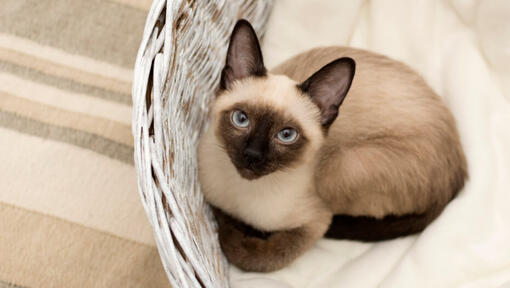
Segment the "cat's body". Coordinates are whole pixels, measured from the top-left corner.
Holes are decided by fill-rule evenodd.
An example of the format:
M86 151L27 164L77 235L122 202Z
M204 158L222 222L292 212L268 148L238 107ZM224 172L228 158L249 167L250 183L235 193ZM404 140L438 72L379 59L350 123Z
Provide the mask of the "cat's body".
M378 218L391 214L400 215L412 213L420 214L437 205L444 206L463 185L466 172L466 165L454 119L441 100L425 82L421 77L404 64L380 55L357 49L342 47L317 48L294 57L274 69L273 73L286 75L299 83L332 60L347 56L353 58L356 63L356 74L348 95L341 107L337 118L330 128L320 153L318 165L315 170L315 185L317 193L328 203L335 214L346 214L356 216L372 216Z
M328 233L332 237L368 240L388 239L420 231L435 218L462 187L467 173L465 160L453 117L440 99L419 75L401 63L367 51L342 47L327 47L314 49L291 58L268 73L263 72L255 52L251 52L249 61L242 64L255 66L252 70L235 75L236 67L231 68L227 57L227 67L235 72L222 77L222 81L227 81L213 106L212 122L199 147L199 168L201 184L206 198L218 210L219 234L223 250L231 262L247 270L268 271L280 268L290 262L326 233L334 215L341 214L334 218ZM268 148L256 148L279 161L264 160L266 164L262 168L244 164L245 158L237 156L239 150L247 149L254 137L264 138ZM275 232L266 239L246 236L234 225L228 224L231 216L259 230ZM284 144L261 135L276 133L287 126L294 127L300 134L295 142ZM234 111L242 111L251 121L246 128L230 127ZM235 41L248 41L246 37L231 41L231 58L235 58ZM354 80L354 64L341 57L351 57L357 65ZM343 81L342 85L329 87Z

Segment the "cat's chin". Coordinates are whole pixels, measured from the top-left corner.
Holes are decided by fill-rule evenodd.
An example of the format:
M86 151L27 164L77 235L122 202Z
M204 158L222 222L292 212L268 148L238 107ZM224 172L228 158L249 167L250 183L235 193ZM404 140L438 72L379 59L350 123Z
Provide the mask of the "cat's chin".
M273 172L274 171L266 171L268 170L260 171L255 169L249 168L241 167L234 165L240 177L250 181L259 179Z
M239 175L243 178L247 180L255 180L260 178L267 174L268 173L260 173L256 171L246 168L238 168L236 167L237 170Z

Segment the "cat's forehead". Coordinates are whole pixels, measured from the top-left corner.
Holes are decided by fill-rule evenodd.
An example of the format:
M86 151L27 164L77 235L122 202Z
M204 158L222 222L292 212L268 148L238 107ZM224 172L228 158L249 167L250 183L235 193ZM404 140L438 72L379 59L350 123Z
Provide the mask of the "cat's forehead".
M232 97L234 101L249 101L255 103L264 103L284 110L290 103L303 101L302 96L296 86L295 82L284 76L278 75L272 75L270 74L265 77L250 78L237 82L233 89Z
M284 76L276 75L270 75L260 78L250 78L240 81L234 85L232 91L228 91L219 96L215 104L214 112L219 112L232 109L246 107L259 115L266 114L270 114L281 119L292 120L296 121L303 126L317 126L319 114L319 110L308 97L302 94L297 87L295 82Z

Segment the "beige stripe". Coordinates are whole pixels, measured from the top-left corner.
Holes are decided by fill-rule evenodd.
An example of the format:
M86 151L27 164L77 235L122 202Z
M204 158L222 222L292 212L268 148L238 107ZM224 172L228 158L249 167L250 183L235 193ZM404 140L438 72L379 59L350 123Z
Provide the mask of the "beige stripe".
M132 79L133 70L91 58L75 54L71 54L62 50L53 47L41 45L27 39L8 34L0 33L0 47L6 49L14 50L20 53L28 55L37 55L37 58L51 62L77 70L82 70L89 73L111 78L129 83Z
M75 67L71 67L52 62L48 60L40 58L37 56L23 53L6 48L0 47L0 60L1 60L15 64L25 66L35 70L43 72L59 77L72 80L78 82L89 85L126 94L131 92L131 83L129 82L118 80L107 76L80 70Z
M141 244L120 238L59 219L8 205L0 203L0 253L0 278L18 285L33 287L123 287L169 287L169 283L162 267L156 247Z
M0 73L0 91L26 99L62 109L81 113L103 118L129 125L131 124L131 108L127 105L112 102L82 94L74 93L68 91L64 91L50 86L37 83L5 73Z
M95 117L88 116L84 114L63 110L40 104L4 93L0 91L0 110L10 112L22 117L25 117L30 119L57 126L70 128L85 131L129 146L133 146L133 141L130 126L113 121Z
M151 0L109 0L115 2L116 2L120 4L132 7L146 11L148 11L150 8L153 1Z
M150 244L154 243L152 230L146 217L137 188L137 179L134 167L128 164L114 160L97 153L64 143L16 132L16 131L0 127L0 176L0 201L32 210L66 219L86 226L104 231L136 241Z
M68 53L62 50L47 46L44 46L32 41L12 35L0 33L0 48L11 50L14 50L22 54L36 56L40 59L67 67L98 75L104 77L112 78L123 82L130 83L132 79L133 73L133 69L128 69L92 58Z

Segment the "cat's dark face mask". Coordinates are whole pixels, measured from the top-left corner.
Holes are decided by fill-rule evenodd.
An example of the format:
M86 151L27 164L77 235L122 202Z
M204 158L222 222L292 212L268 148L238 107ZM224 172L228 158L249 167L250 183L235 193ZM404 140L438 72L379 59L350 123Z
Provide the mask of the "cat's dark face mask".
M271 107L243 104L238 104L222 112L217 129L216 134L236 169L243 178L252 180L274 172L289 168L301 160L308 141L305 135L296 122L291 119L286 118Z
M305 134L292 119L285 118L284 114L269 106L248 105L244 103L222 112L219 126L216 131L218 138L222 140L224 148L241 176L247 179L255 179L293 165L302 157L307 141ZM325 132L336 118L340 107L349 89L354 76L355 64L353 59L344 57L333 61L322 68L296 87L311 98L312 102L317 105L321 113L320 122ZM231 36L225 63L220 79L219 92L233 89L235 82L249 77L261 78L268 77L258 39L253 27L246 20L241 20L236 23ZM295 131L298 137L289 141L283 141L289 137L293 137ZM277 136L281 131L283 140ZM291 132L282 132L289 127Z

